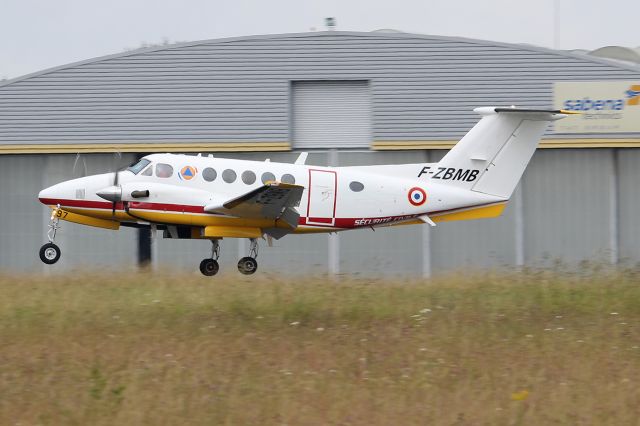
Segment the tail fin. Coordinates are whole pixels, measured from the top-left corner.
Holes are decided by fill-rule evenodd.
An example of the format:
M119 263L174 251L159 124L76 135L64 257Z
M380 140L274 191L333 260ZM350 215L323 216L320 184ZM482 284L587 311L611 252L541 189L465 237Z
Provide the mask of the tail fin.
M479 122L453 147L437 165L437 171L430 176L435 179L442 179L442 183L500 197L509 198L517 185L536 148L549 123L565 117L570 112L559 110L547 110L483 107L474 110L483 116Z

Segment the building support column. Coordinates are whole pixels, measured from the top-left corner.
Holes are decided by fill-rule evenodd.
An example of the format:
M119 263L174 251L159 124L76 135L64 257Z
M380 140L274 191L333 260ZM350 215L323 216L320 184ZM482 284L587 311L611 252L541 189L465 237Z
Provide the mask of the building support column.
M138 265L143 268L149 267L152 263L152 250L151 231L150 229L140 228L138 230L137 243ZM135 160L138 161L147 154L141 153L137 153L135 156Z
M432 266L431 262L432 258L431 253L431 226L427 224L424 224L419 226L423 227L422 228L422 276L425 278L430 278L432 275Z
M611 148L611 165L608 176L609 184L609 260L612 265L617 265L619 261L619 193L618 170L618 150L615 148Z
M146 268L151 266L152 255L151 244L151 230L147 228L139 228L138 231L138 263L141 268Z
M428 224L421 225L422 229L422 274L423 278L430 278L432 275L432 258L431 235L431 230L432 226ZM426 163L430 162L432 155L432 151L424 151L424 157L423 161Z
M328 271L330 275L338 275L340 272L340 237L338 233L333 233L328 235ZM329 167L336 167L339 163L338 153L337 149L330 149L328 153L328 158L327 162Z
M516 266L520 267L524 266L525 262L524 221L524 207L522 181L517 187L514 193L512 201L515 212L514 227L514 231L515 257L514 261Z
M248 256L248 240L244 238L237 238L236 240L238 244L237 250L238 259Z

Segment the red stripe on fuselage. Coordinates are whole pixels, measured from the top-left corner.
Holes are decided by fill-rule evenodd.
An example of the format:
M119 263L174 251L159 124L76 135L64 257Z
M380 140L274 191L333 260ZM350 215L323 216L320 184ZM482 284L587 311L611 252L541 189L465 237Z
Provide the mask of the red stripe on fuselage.
M59 205L63 207L75 207L86 208L103 209L107 209L111 210L113 206L113 203L104 201L71 200L66 199L39 198L40 202L46 205ZM115 204L117 210L123 210L124 208L122 201Z
M160 203L138 202L128 202L129 208L146 210L196 213L204 213L204 206L198 206ZM72 200L64 199L58 199L40 198L39 201L46 205L56 205L60 204L63 207L73 207L112 210L113 206L113 203L105 201ZM124 210L124 202L116 202L116 210Z
M139 202L128 202L129 208L136 209L147 210L162 211L166 211L188 213L205 213L203 206L184 205L172 204L157 203Z

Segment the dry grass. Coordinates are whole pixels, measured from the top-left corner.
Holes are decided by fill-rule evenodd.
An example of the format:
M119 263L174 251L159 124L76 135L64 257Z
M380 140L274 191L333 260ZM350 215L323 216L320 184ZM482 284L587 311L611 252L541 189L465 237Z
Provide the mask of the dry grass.
M128 425L299 424L407 425L636 424L640 397L640 297L640 272L592 272L581 275L529 271L522 273L490 273L450 276L423 282L404 282L310 279L303 283L266 277L242 278L232 276L209 279L195 275L141 274L110 276L71 275L45 278L40 276L0 276L0 424Z

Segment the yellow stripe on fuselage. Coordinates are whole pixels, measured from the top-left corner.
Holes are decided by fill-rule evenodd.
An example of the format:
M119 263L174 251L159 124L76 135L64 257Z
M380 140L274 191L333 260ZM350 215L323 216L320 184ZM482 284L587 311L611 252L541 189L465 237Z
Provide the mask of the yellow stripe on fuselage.
M205 214L166 212L135 209L130 209L131 214L121 211L116 211L114 216L110 210L102 209L93 209L70 207L65 210L86 216L102 219L133 222L141 220L157 223L200 227L215 226L223 227L263 229L270 228L290 228L286 223L269 219L260 219L238 218ZM455 211L435 213L429 217L435 222L442 222L468 220L497 217L501 215L506 206L506 202L485 206L466 208ZM293 230L292 234L325 233L334 232L343 229L332 227L314 227L302 225ZM422 220L416 219L408 221L389 225L390 226L425 224Z
M501 215L506 206L506 202L480 207L466 209L458 211L439 214L435 214L430 218L435 222L456 221L498 217Z
M435 222L440 222L455 221L468 220L497 217L501 215L506 206L506 202L502 203L486 206L484 206L449 212L438 213L428 216ZM409 221L388 225L391 226L410 225L425 224L425 222L419 219L415 219Z
M111 210L70 207L65 207L65 210L86 216L104 219L114 219L118 221L135 222L139 220L147 221L155 223L201 227L212 226L241 227L266 229L267 228L290 228L287 224L282 222L269 219L256 219L238 218L205 214L183 213L154 211L137 209L130 209L131 215L123 211L116 211L114 216ZM334 232L337 228L299 226L292 233L298 234L309 233L319 233Z

